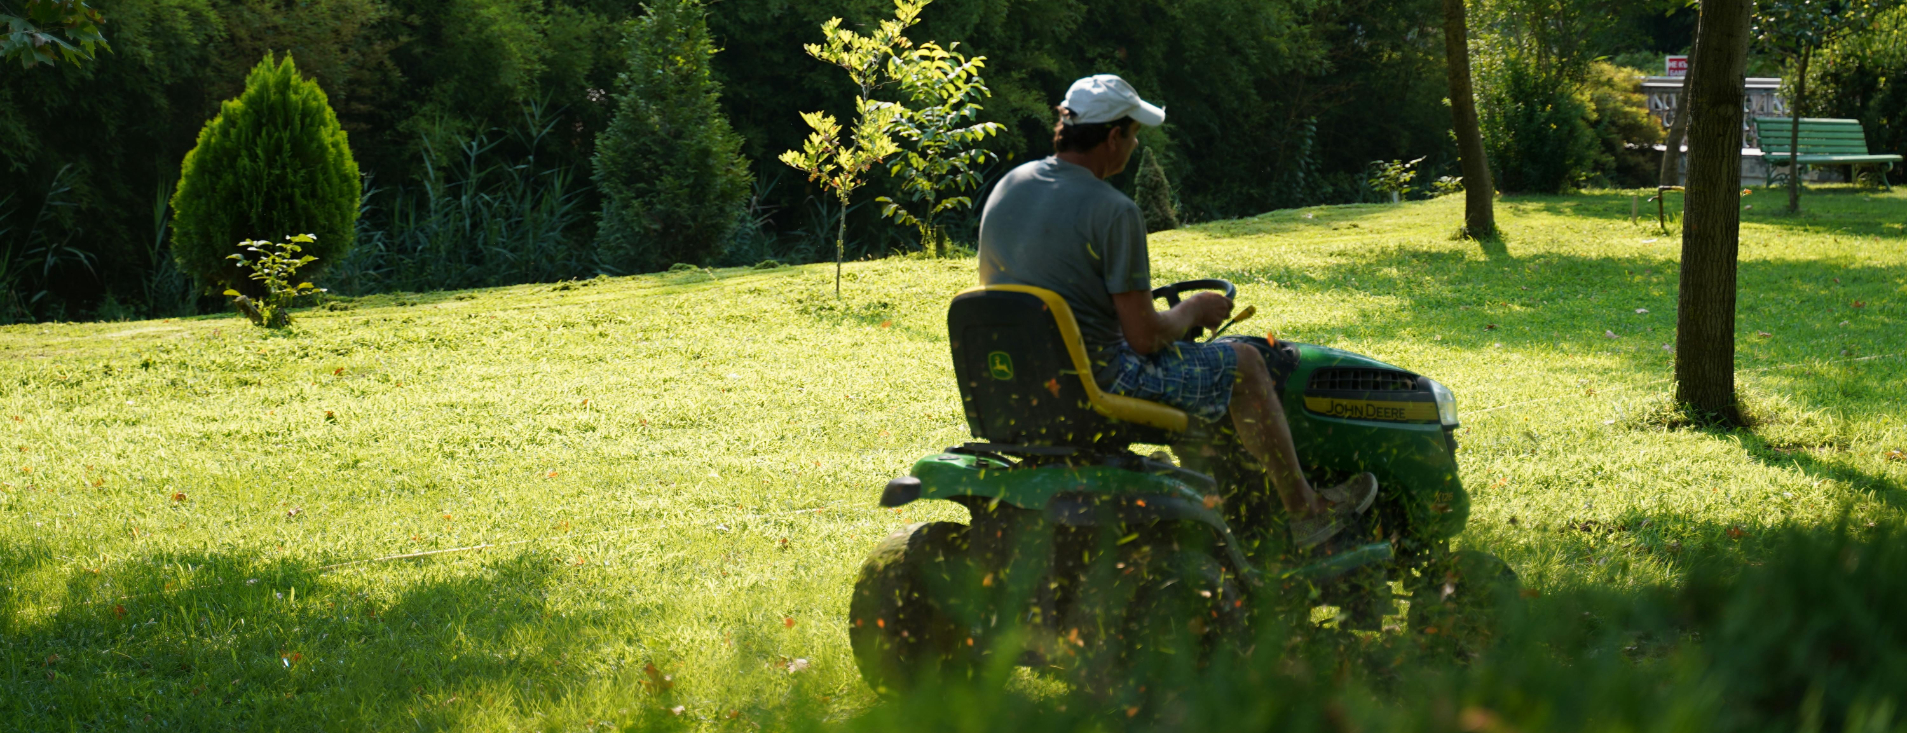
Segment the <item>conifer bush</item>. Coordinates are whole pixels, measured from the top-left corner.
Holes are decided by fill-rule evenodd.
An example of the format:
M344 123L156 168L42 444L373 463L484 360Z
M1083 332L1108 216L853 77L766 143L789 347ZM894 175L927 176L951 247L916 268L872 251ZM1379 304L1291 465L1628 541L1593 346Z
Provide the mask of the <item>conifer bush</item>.
M1147 147L1136 175L1136 202L1141 210L1148 233L1175 229L1180 226L1174 194L1170 182L1152 149Z
M337 118L320 86L300 76L290 53L277 62L268 54L249 74L241 96L222 103L219 114L202 128L196 146L184 158L179 186L173 198L173 253L181 269L205 285L232 289L257 299L266 293L230 256L242 253L241 244L252 240L273 240L304 232L316 238L304 250L316 259L304 274L310 275L344 255L352 245L360 195L359 172Z
M594 163L595 180L603 198L597 245L598 262L607 270L624 273L654 271L679 263L705 265L720 257L740 220L743 205L750 192L750 178L740 141L719 107L720 85L710 77L710 61L715 52L699 0L659 0L645 16L630 23L627 39L628 67L618 80L618 107L609 126L598 139Z

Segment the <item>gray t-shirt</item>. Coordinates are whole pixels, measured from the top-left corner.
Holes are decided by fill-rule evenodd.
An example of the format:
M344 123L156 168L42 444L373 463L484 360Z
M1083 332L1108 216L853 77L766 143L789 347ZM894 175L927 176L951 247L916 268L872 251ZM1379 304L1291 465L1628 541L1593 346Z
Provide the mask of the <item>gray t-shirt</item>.
M1111 294L1151 289L1145 226L1135 202L1084 167L1050 157L1013 168L996 186L984 205L979 235L979 274L982 285L1015 284L1035 286L1055 291L1071 306L1100 384L1109 384L1114 376L1109 365L1111 354L1124 340Z

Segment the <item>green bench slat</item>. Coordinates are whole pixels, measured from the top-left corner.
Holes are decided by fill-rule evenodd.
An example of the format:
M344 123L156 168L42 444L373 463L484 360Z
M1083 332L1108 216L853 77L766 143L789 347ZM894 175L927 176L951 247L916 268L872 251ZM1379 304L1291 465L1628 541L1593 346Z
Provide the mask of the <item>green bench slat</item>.
M1798 161L1804 164L1820 163L1829 164L1874 163L1897 163L1903 160L1902 155L1816 155L1804 153L1797 157ZM1789 156L1785 153L1764 153L1764 159L1772 162L1777 160L1786 161Z
M1800 148L1801 154L1842 154L1863 155L1870 154L1864 145L1839 145L1835 146L1817 145L1812 146L1803 144ZM1791 147L1778 141L1763 140L1762 149L1766 152L1789 152Z
M1800 137L1801 144L1845 145L1865 145L1864 137L1848 136L1836 136L1832 137L1818 136L1811 136L1805 134ZM1760 134L1761 138L1784 141L1791 139L1791 135L1785 130L1764 130Z
M1837 134L1858 133L1863 130L1857 126L1820 126L1804 125L1800 128L1803 134ZM1785 122L1761 123L1762 129L1775 129L1786 130L1790 129L1790 125Z
M1845 142L1865 142L1864 134L1857 130L1845 132L1830 133L1812 132L1803 130L1799 136L1802 141ZM1769 128L1765 127L1760 130L1761 135L1765 137L1775 137L1786 139L1793 134L1786 128Z
M1848 118L1801 118L1802 126L1815 125L1847 125L1860 126L1860 120ZM1755 117L1754 120L1758 123L1772 123L1789 124L1792 118L1780 117Z
M1861 128L1854 126L1818 127L1810 126L1803 126L1800 131L1804 134L1827 135L1841 135L1853 133L1857 134L1862 132ZM1776 130L1789 130L1790 126L1784 122L1780 123L1766 123L1759 126L1763 129Z
M1865 141L1857 138L1834 138L1830 139L1812 138L1803 136L1799 141L1802 146L1832 146L1865 148ZM1790 136L1777 132L1760 135L1763 139L1780 144L1785 144L1791 140Z

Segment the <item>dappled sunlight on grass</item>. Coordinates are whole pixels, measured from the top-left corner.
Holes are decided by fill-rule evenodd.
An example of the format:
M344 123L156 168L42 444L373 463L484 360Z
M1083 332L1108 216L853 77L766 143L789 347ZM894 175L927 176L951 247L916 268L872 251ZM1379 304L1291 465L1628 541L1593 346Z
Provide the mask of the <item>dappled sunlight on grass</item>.
M1753 433L1723 434L1649 429L1636 419L1670 390L1679 237L1627 219L1628 192L1604 192L1572 197L1504 199L1500 204L1507 257L1490 258L1476 243L1450 239L1448 227L1461 216L1459 197L1406 206L1362 205L1275 212L1255 219L1207 225L1162 246L1176 275L1207 264L1242 284L1240 301L1259 304L1261 326L1285 337L1364 352L1438 378L1456 390L1468 416L1461 432L1466 485L1474 493L1472 528L1464 542L1499 552L1537 585L1655 583L1676 578L1677 554L1690 543L1739 546L1768 526L1825 521L1850 502L1862 521L1898 515L1907 496L1902 470L1883 456L1907 437L1898 406L1907 399L1907 342L1901 339L1907 236L1860 236L1907 217L1907 195L1834 192L1805 200L1815 222L1801 232L1786 219L1751 215L1744 229L1738 333L1740 382L1750 405L1768 405L1769 417ZM1787 461L1765 459L1770 441L1813 444ZM1823 431L1846 437L1823 442Z

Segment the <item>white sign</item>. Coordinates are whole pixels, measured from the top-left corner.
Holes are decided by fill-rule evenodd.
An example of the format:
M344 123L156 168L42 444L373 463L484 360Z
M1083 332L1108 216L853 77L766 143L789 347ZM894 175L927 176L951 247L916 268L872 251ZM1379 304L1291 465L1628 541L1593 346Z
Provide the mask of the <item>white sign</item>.
M1688 56L1684 55L1672 55L1666 57L1666 76L1673 77L1685 77L1688 70Z

